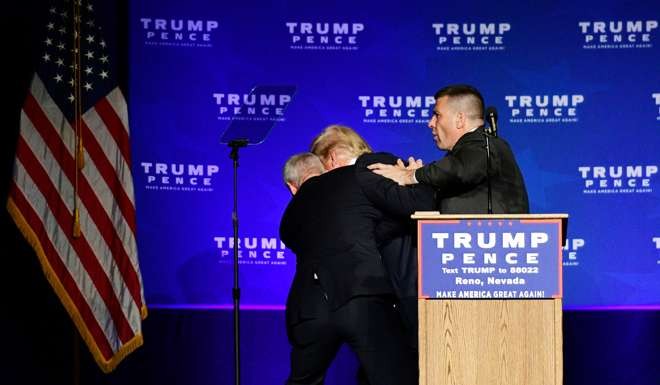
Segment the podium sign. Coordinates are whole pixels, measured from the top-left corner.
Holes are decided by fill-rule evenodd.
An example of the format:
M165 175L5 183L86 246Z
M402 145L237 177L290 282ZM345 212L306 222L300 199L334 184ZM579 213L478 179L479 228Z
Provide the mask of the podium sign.
M562 220L558 218L546 219L513 219L509 217L500 219L477 217L469 219L418 220L419 252L419 298L458 299L495 299L562 298L561 254L562 242Z
M475 385L505 384L510 385L559 385L563 384L562 329L562 292L561 255L568 218L568 214L540 214L442 215L436 212L417 212L412 217L418 221L419 279L418 285L419 353L420 385L448 385L452 384Z

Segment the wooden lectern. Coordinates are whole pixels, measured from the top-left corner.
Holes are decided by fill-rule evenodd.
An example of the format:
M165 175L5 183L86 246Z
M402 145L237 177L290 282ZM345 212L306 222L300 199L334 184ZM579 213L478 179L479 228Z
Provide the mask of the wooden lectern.
M418 221L419 275L419 345L420 385L452 384L457 385L559 385L563 383L561 254L568 214L520 215L441 215L437 213L419 212L412 216Z

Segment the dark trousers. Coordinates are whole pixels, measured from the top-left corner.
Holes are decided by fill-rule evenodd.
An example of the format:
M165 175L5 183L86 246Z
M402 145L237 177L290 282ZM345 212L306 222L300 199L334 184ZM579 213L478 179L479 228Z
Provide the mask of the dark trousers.
M291 371L286 385L323 384L326 372L342 343L347 343L357 356L366 379L370 385L409 385L418 383L418 373L416 352L411 348L406 338L401 316L393 305L392 299L386 296L360 296L352 299L332 312L327 306L322 306L317 318L303 320L293 325L287 325L289 340L292 346L291 357ZM322 293L319 289L319 301L323 301Z
M404 331L409 348L415 352L416 366L418 365L417 359L418 357L418 298L416 297L408 297L402 298L398 301L399 311L405 327Z

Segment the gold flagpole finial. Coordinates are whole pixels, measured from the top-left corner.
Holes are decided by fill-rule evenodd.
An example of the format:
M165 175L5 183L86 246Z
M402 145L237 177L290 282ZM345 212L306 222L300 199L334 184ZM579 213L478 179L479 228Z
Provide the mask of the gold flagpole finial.
M77 145L76 162L78 170L82 170L83 169L85 164L84 155L84 150L82 137L81 133L79 133L78 138Z
M74 238L78 238L81 236L80 217L79 213L79 209L77 206L74 210L74 215L73 234Z

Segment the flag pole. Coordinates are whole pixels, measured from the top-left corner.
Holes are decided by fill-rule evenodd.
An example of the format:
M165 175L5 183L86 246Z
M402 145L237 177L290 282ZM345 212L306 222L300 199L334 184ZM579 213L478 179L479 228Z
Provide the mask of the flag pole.
M84 168L84 155L82 135L82 114L81 69L81 48L80 44L81 30L81 16L80 12L81 2L77 1L72 1L73 13L72 22L73 50L73 59L74 85L74 120L75 142L75 168L74 195L74 213L73 236L77 238L81 237L78 186L79 172Z

